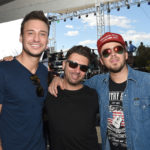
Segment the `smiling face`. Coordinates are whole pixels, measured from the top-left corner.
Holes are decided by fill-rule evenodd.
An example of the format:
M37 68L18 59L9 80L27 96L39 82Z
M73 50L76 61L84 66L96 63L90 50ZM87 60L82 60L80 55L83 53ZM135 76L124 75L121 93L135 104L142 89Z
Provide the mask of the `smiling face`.
M81 81L84 79L86 72L82 71L81 72L80 66L81 65L85 65L88 66L89 61L87 57L81 55L76 53L74 53L70 55L68 59L69 61L66 61L63 62L64 75L65 83L71 87L72 86L78 86L78 85L80 86L81 85ZM69 62L70 60L71 62L75 62L79 64L81 64L76 67L77 68L73 68L69 66Z
M128 58L128 54L125 49L123 52L124 53L119 53L115 52L114 48L118 46L123 46L120 43L116 42L110 42L108 43L107 43L103 45L100 53L101 57L100 60L103 65L106 66L109 71L115 73L119 72L124 68L126 67L126 61ZM108 57L104 57L103 54L103 53L106 49L110 49L111 51L110 55Z
M20 37L20 41L22 42L23 48L23 53L25 53L31 56L36 57L40 57L42 53L46 48L48 41L48 28L46 24L42 21L38 20L30 20L25 23L23 33Z

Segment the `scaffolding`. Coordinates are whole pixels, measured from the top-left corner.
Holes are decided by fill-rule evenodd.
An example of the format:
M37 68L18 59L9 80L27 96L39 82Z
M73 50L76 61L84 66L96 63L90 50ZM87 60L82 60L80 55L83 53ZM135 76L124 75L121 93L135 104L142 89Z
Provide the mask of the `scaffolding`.
M150 0L95 0L95 7L88 8L86 9L80 10L73 12L63 14L61 13L52 13L48 15L48 18L51 23L50 22L50 27L52 31L51 33L52 37L50 39L50 44L51 50L52 52L56 50L56 26L54 22L62 20L65 21L68 19L74 20L73 19L74 17L78 17L80 19L82 15L86 15L87 16L92 13L96 16L97 30L97 39L98 39L104 34L106 29L105 28L105 19L104 12L107 11L108 30L109 32L110 30L110 13L112 9L116 9L118 11L123 7L127 7L128 10L132 5L137 5L137 7L140 7L141 3L145 3L146 1L149 5L150 4Z

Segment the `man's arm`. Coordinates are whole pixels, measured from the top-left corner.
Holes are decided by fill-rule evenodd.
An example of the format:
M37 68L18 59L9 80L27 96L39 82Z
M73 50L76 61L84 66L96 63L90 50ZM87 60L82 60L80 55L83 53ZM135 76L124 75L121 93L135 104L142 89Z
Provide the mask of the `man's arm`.
M55 76L49 85L48 90L50 94L56 97L57 97L58 92L57 88L59 85L61 89L64 90L64 79L60 77L56 76ZM93 81L94 80L88 80L90 79L86 80L86 82L84 84L92 88L93 88L92 86L93 84L92 85ZM95 87L95 83L94 85L94 89ZM95 82L97 82L96 80Z
M61 89L64 90L64 79L57 76L55 76L51 82L48 88L48 90L51 94L52 95L56 97L57 97L58 92L57 88L59 85ZM91 78L86 80L84 83L84 85L87 85L88 87L96 89L96 87L98 80L96 76L95 76Z
M59 85L62 90L64 89L64 85L63 81L65 81L63 79L57 76L55 77L54 77L50 84L48 88L48 90L53 96L57 97L58 91L57 92L57 88Z
M0 104L0 113L1 115L2 105L2 104Z
M2 146L1 139L0 137L0 150L2 150ZM2 105L2 104L0 104L0 113L1 115Z
M2 144L0 139L0 150L2 150Z

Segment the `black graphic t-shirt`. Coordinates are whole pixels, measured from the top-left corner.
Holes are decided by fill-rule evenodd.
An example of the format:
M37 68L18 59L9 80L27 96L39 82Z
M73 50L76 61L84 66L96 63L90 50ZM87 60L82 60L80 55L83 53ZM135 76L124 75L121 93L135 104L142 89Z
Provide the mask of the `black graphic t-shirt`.
M126 86L126 82L124 82L120 84L113 82L110 78L109 83L109 115L107 129L107 133L110 144L111 150L127 150L126 145L126 138L125 127L124 116L122 104L123 102L123 93Z

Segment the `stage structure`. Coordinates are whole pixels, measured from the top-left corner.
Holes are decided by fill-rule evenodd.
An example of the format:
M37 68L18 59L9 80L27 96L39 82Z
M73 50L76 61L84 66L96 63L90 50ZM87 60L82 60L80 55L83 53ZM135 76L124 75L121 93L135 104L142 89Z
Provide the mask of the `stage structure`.
M103 34L105 33L105 29L104 12L107 11L108 17L108 22L109 20L109 15L112 9L117 9L118 11L123 7L127 7L128 10L133 5L137 5L137 7L140 7L141 3L147 2L150 6L150 0L79 0L81 1L75 0L0 0L0 23L1 23L14 20L23 18L25 14L29 13L30 11L37 10L42 10L46 13L48 13L49 22L50 22L52 30L52 37L50 40L52 44L52 48L54 51L56 46L55 33L55 22L58 21L62 20L66 21L68 19L72 19L72 21L74 17L78 17L79 19L82 15L86 15L88 18L88 14L92 13L96 15L97 27L97 38L98 38Z
M141 4L147 2L150 6L150 0L95 0L95 4L90 6L88 7L90 8L76 10L76 11L72 9L72 10L67 9L67 10L60 11L56 13L48 13L48 16L52 31L52 37L50 41L50 47L52 47L52 49L56 50L56 40L55 36L56 30L56 25L55 27L56 22L63 20L65 23L68 19L73 20L74 17L77 17L79 20L83 15L87 17L88 17L89 14L92 14L96 16L97 30L97 39L102 36L105 32L105 23L104 12L107 12L108 30L109 32L110 30L110 14L112 9L116 9L118 12L123 7L127 7L125 8L130 9L131 6L136 5L138 6L136 7L140 7ZM51 52L53 51L51 50L50 50Z

